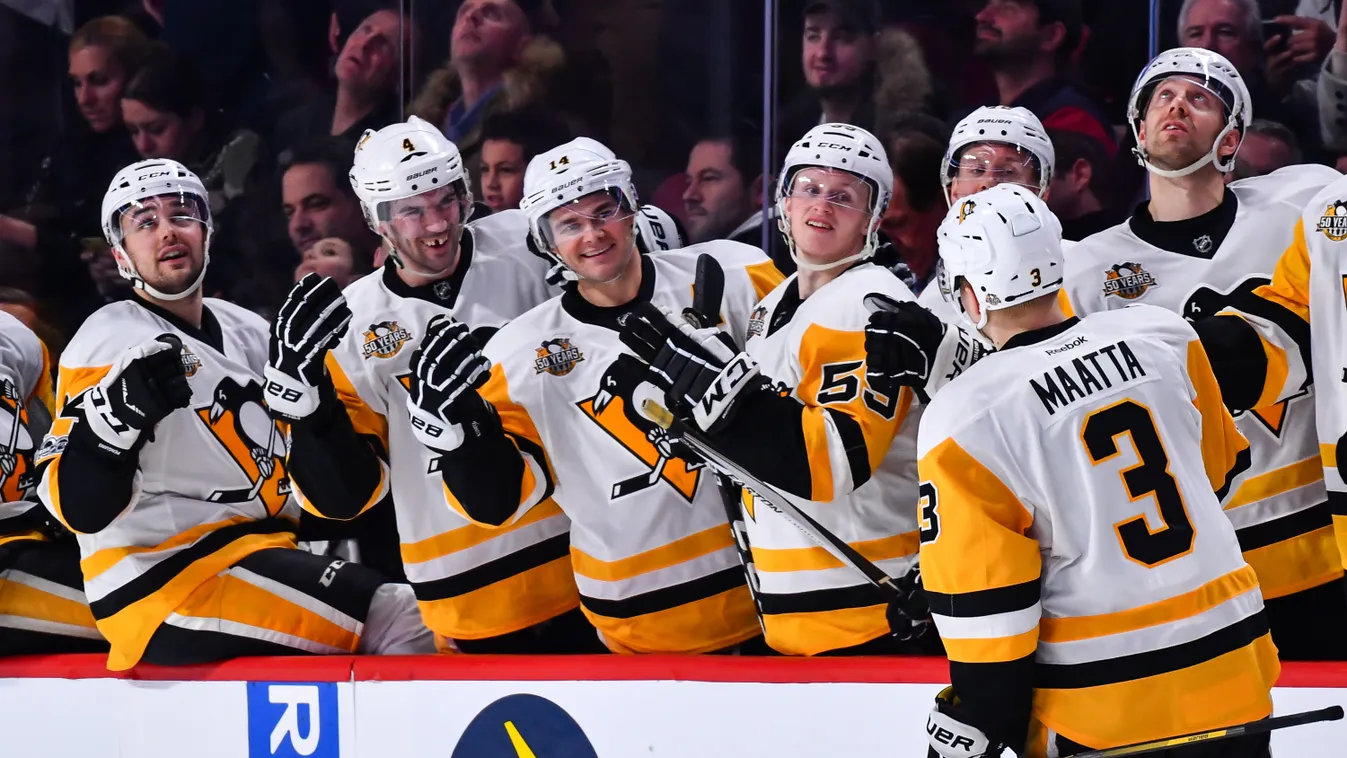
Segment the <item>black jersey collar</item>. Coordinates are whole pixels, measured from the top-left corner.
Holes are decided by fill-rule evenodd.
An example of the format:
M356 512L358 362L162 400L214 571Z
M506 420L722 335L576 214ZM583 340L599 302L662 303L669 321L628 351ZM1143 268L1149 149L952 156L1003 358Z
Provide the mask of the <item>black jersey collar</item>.
M222 329L217 319L209 308L203 302L202 309L202 323L199 329L165 308L142 297L135 297L134 301L142 307L171 324L172 326L190 337L206 344L223 354L224 348Z
M656 269L650 257L641 255L641 282L636 297L628 303L617 306L598 306L585 299L579 292L577 282L571 282L567 284L561 298L561 305L564 311L577 320L616 331L620 331L621 325L619 319L630 311L636 304L652 301L656 280Z
M1079 318L1072 316L1059 323L1044 327L1019 333L1011 337L1000 349L1002 351L1018 347L1031 345L1046 341L1070 329L1079 323Z
M420 299L449 309L454 306L461 291L463 283L472 261L474 249L474 240L470 229L464 229L460 239L460 247L458 263L454 271L443 279L423 285L413 286L408 284L398 275L397 266L391 258L385 262L382 274L383 283L388 290L399 297L410 299Z
M1210 260L1215 254L1232 228L1238 209L1238 197L1227 187L1221 203L1211 211L1193 218L1170 222L1158 222L1153 219L1146 202L1140 204L1129 221L1132 232L1143 241L1160 249L1183 255Z

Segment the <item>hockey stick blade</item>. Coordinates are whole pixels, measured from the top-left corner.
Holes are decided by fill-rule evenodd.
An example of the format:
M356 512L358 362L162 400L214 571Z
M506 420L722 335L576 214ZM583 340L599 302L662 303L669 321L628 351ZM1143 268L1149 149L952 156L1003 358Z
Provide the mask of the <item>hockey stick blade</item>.
M723 269L713 256L703 253L697 260L693 292L692 310L698 315L700 323L694 326L701 328L711 328L717 326L720 319L720 309L723 299L725 279Z
M1343 707L1335 705L1327 708L1279 717L1274 717L1236 726L1119 747L1073 754L1070 758L1112 758L1139 755L1202 742L1256 735L1279 729L1326 721L1341 720L1344 715Z
M893 599L905 600L907 596L896 585L895 580L845 542L829 532L811 517L792 504L779 490L765 483L722 454L710 443L689 427L680 424L677 436L713 469L735 481L739 482L772 509L839 561L856 569L871 583ZM672 413L648 397L642 404L643 413L662 428L669 430L677 422Z

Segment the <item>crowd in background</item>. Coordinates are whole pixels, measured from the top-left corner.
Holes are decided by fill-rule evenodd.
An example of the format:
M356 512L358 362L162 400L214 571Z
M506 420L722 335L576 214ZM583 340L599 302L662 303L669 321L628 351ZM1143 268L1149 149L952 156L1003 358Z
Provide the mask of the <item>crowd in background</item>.
M980 104L1025 105L1043 120L1057 151L1048 201L1074 240L1121 221L1138 201L1143 184L1124 110L1132 76L1148 59L1150 3L1067 0L781 0L775 6L774 118L769 132L763 125L765 3L706 0L60 0L0 3L0 303L34 327L54 350L99 306L128 294L100 229L100 201L114 172L138 158L173 157L199 173L210 192L215 226L206 291L270 317L297 276L313 270L346 283L381 264L379 241L367 226L346 176L360 134L416 114L439 126L464 154L481 212L517 207L529 158L576 135L596 136L634 166L640 197L676 215L694 241L726 237L761 245L764 141L773 166L791 142L820 121L844 121L870 129L886 141L896 188L882 227L923 286L935 271L935 230L946 209L939 181L951 124ZM1347 30L1339 30L1342 0L1171 0L1160 5L1160 44L1213 48L1231 60L1251 86L1254 117L1232 177L1256 176L1299 161L1342 165L1347 154ZM766 238L774 259L786 260L772 222Z

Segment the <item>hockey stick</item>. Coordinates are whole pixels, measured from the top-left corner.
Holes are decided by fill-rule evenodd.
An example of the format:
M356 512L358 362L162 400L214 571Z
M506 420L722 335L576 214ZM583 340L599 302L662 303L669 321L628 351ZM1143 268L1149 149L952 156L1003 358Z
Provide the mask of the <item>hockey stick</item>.
M680 424L676 436L716 471L741 484L751 492L764 504L781 515L804 534L839 561L856 569L872 584L885 593L891 600L906 601L908 597L897 585L894 579L873 563L791 503L779 490L763 482L719 452L710 442L686 425ZM677 421L672 413L651 399L646 399L642 405L644 414L662 428L670 430Z
M1279 717L1264 719L1241 725L1120 747L1076 753L1069 758L1111 758L1138 755L1203 742L1256 735L1279 729L1319 722L1341 720L1344 715L1343 707L1335 705L1327 708Z
M657 483L669 458L657 448L659 458L650 471L645 474L639 474L617 483L612 487L611 499L617 499L652 486Z

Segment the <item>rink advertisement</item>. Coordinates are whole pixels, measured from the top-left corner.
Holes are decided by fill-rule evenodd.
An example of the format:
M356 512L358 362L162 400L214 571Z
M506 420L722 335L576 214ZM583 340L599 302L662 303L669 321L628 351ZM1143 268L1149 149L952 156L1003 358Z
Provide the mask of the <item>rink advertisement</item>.
M271 758L550 758L587 758L872 755L925 758L925 714L948 672L943 661L918 659L762 660L739 658L393 658L253 659L186 669L139 668L124 675L109 674L95 655L0 661L0 726L7 735L5 757L132 756L139 758ZM1274 697L1281 714L1347 703L1347 664L1287 664ZM1301 758L1339 756L1347 735L1345 721L1278 731L1273 753ZM49 728L56 716L62 714L62 728Z

